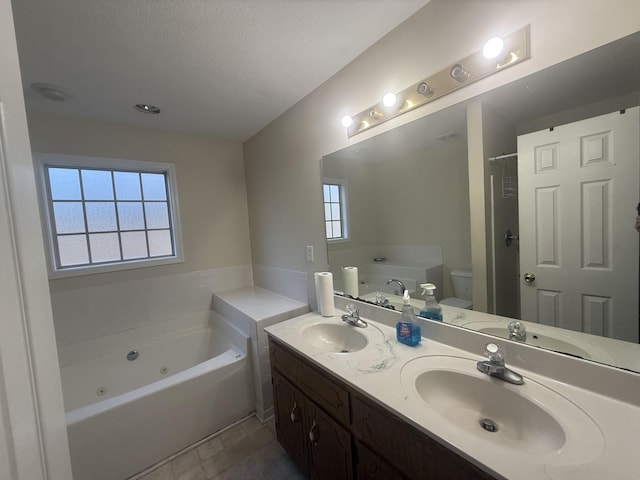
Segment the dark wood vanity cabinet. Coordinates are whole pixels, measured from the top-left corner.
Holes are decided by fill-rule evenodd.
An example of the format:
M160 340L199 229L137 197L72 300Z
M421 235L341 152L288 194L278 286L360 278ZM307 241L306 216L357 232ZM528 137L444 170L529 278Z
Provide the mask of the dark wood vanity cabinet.
M270 336L269 342L277 439L308 478L316 480L490 480L494 478L392 413L313 364Z
M305 415L305 402L303 394L284 378L275 371L272 374L272 383L275 402L274 409L277 428L277 440L289 454L292 459L305 474L309 475L309 467L307 459L307 451L306 432L304 423Z

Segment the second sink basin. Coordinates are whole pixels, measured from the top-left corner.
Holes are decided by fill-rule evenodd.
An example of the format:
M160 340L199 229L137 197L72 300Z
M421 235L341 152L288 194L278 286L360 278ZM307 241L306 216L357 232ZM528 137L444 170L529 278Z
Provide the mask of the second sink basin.
M581 340L580 336L586 336L580 332L572 332L568 331L560 332L556 329L549 330L549 327L527 323L527 333L525 343L531 345L574 356L585 359L603 362L612 365L616 365L615 360L603 349L597 346ZM466 323L462 326L484 333L504 338L509 338L507 323L479 321Z
M305 328L302 333L303 339L305 342L317 348L327 351L339 353L348 353L361 350L367 346L368 342L367 337L357 330L357 327L353 327L345 324L341 325L326 323L318 323Z
M566 398L543 385L525 377L525 385L514 385L478 372L476 368L476 360L461 357L445 356L418 357L404 365L401 373L402 383L406 390L418 396L436 416L437 421L445 426L457 428L463 441L480 441L486 444L516 450L519 454L540 455L561 455L568 458L595 455L604 448L604 441L599 428L587 414Z

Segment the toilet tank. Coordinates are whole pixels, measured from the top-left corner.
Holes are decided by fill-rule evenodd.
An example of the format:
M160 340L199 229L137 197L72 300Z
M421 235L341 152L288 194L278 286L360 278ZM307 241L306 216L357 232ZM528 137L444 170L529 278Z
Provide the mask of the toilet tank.
M456 297L468 300L472 300L472 272L468 270L461 270L453 270L450 272L454 293Z

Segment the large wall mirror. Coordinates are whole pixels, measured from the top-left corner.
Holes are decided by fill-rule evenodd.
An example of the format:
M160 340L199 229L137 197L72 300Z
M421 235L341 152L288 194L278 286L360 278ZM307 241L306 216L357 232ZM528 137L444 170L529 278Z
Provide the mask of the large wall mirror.
M347 220L334 240L328 240L328 258L338 291L342 289L342 269L346 266L359 267L359 297L371 301L397 302L398 282L386 283L392 278L400 280L412 293L415 305L420 305L419 283L427 281L437 282L439 299L457 297L452 272L471 271L476 287L481 280L482 302L474 288L473 320L464 309L446 309L444 321L509 339L509 324L518 318L527 329L523 341L544 348L640 372L638 296L639 233L634 229L637 204L640 200L640 169L638 111L640 100L640 32L450 107L323 157L322 164L323 183L344 189L343 210ZM479 239L472 212L479 184L483 193L486 267L477 272L473 239ZM571 155L590 167L586 178L574 172L540 186L529 174L543 170L566 169ZM563 143L575 137L576 148ZM548 272L557 277L548 284ZM578 182L565 188L563 182ZM574 210L563 210L569 203Z

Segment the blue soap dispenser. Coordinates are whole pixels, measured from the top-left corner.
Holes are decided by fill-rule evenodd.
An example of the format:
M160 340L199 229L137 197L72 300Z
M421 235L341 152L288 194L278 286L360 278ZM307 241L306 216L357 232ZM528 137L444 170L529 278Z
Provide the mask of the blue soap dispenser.
M397 338L398 342L414 347L420 343L421 339L421 330L419 325L415 321L415 313L410 303L410 298L407 290L404 290L401 318L396 327Z

